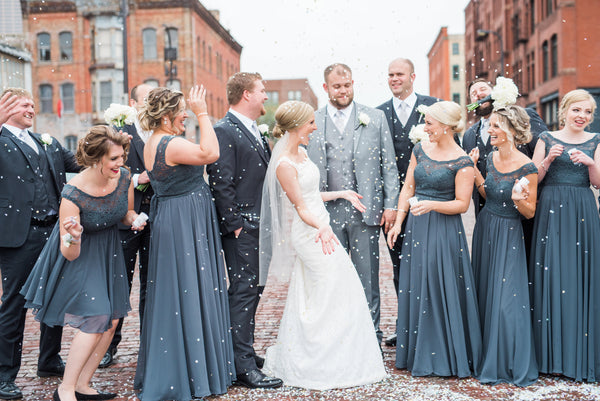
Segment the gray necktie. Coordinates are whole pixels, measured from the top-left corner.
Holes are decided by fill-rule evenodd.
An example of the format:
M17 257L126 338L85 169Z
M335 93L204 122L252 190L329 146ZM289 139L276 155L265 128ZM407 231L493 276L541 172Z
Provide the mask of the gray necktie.
M484 145L487 145L489 138L488 127L489 129L489 121L487 120L482 120L480 134L481 139Z
M403 101L401 101L399 105L399 116L398 116L403 126L405 126L406 125L409 118L409 113L408 109L409 107L407 103Z
M38 154L39 154L39 150L33 138L31 137L26 129L22 130L21 130L18 136L18 138L24 142L30 147Z
M338 110L334 115L334 122L339 131L342 132L344 131L345 127L344 115L342 111Z
M258 128L256 121L254 121L252 125L252 130L259 144L263 147L264 147L262 140L262 136Z

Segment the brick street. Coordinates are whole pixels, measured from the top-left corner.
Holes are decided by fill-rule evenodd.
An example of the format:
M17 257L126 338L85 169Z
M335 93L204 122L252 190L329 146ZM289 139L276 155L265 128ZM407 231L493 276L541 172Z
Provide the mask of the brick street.
M395 349L383 346L384 360L390 377L382 382L357 388L318 392L286 387L275 390L250 390L242 387L232 386L226 395L209 397L210 401L244 400L417 400L600 400L600 389L596 384L576 383L568 379L554 376L542 376L534 385L524 388L504 384L495 386L483 385L473 378L464 379L428 377L414 378L405 370L398 370L394 368ZM132 294L132 311L125 321L122 341L115 357L115 364L106 369L99 369L92 383L99 389L119 393L118 401L138 401L132 388L136 364L139 331L137 305L139 285L135 276ZM22 366L15 384L21 387L25 400L50 400L58 382L57 378L40 379L36 375L39 333L39 326L28 312ZM283 309L287 286L283 283L268 283L258 310L256 333L256 350L262 356L265 348L275 342L279 322ZM381 323L385 338L393 332L397 305L392 282L391 261L381 242L381 283L382 305ZM65 361L74 329L64 328L62 355ZM465 228L470 241L474 218L471 210L464 216Z

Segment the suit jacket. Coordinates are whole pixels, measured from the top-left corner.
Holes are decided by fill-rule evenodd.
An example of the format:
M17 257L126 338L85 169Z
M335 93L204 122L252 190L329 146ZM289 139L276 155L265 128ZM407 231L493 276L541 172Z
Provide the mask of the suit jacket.
M416 94L417 98L413 109L405 126L403 126L398 117L394 108L392 99L389 100L377 107L384 112L389 126L392 133L392 137L395 153L397 167L400 179L400 189L404 181L414 145L407 136L413 127L423 122L420 114L417 110L417 106L423 104L428 106L441 100L434 97Z
M384 113L379 110L355 103L356 110L354 121L349 120L348 125L352 124L354 128L353 149L349 149L353 154L354 169L357 186L357 192L363 196L362 203L368 208L363 214L363 221L368 225L379 225L383 209L396 209L399 191L398 172L394 159L394 148ZM318 166L320 173L320 191L328 191L326 142L325 137L327 114L326 107L318 110L315 114L317 130L312 133L307 149L309 157ZM366 116L369 120L366 125L361 124L361 116Z
M487 171L487 157L493 151L493 147L489 143L484 144L481 138L481 121L478 121L465 132L462 142L462 146L467 154L477 146L479 149L480 155L477 163L477 167L485 179ZM530 158L532 157L538 140L539 134L547 130L546 125L536 111L530 108L525 108L530 118L530 127L532 135L532 139L529 143L517 146L519 150ZM485 200L481 198L478 191L474 189L473 196L476 214L478 213L485 203Z
M31 206L34 200L34 170L26 156L24 147L28 145L19 140L7 129L3 127L0 133L0 228L0 247L16 248L22 246L27 238L32 216ZM32 133L32 137L42 145L42 149L46 153L51 173L50 179L55 187L56 193L60 195L66 182L66 172L79 172L81 167L76 163L74 155L66 149L53 137L52 144L46 145L42 142L40 134Z
M131 169L131 176L143 173L146 169L144 163L144 158L143 153L145 144L138 133L134 124L126 125L120 129L128 134L132 136L129 152L127 157L126 164ZM151 186L148 186L145 192L134 189L134 210L139 214L141 205L143 198L151 198L153 194L153 190ZM119 229L125 229L129 230L131 226L126 226L119 222Z
M226 235L243 226L245 222L253 222L252 226L257 228L260 220L260 213L263 183L271 153L268 145L264 140L262 146L251 132L229 111L224 118L217 122L214 128L219 142L220 156L216 162L207 166L210 186L220 220L221 234Z

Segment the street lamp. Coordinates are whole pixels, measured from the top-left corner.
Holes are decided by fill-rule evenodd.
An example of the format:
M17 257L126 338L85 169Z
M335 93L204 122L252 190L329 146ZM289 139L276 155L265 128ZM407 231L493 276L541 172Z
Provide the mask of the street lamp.
M481 40L483 40L489 36L489 34L495 35L498 39L500 47L500 61L501 67L500 71L502 76L504 76L504 55L503 40L502 35L495 31L486 30L482 29L477 29L476 33L477 37Z

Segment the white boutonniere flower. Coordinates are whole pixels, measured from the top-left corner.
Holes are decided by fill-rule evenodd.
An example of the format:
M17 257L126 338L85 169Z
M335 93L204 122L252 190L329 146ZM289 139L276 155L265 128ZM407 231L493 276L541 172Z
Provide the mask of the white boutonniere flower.
M408 136L412 143L416 144L420 142L429 142L429 136L424 130L425 124L414 125L410 132Z
M268 137L269 135L269 126L266 124L261 124L257 126L260 133L263 137Z
M121 128L125 125L129 125L134 124L136 117L136 113L135 109L129 106L113 103L109 107L104 113L104 117L105 121L108 125L112 125Z
M358 115L359 124L366 127L370 122L371 121L370 118L366 113L362 112Z
M47 150L47 145L51 145L53 141L53 139L48 133L44 133L42 134L41 135L41 140L44 145L44 149Z
M427 106L424 104L419 104L421 105L417 106L417 110L420 114L418 123L419 121L420 123L422 119L425 114L426 114L428 106Z

